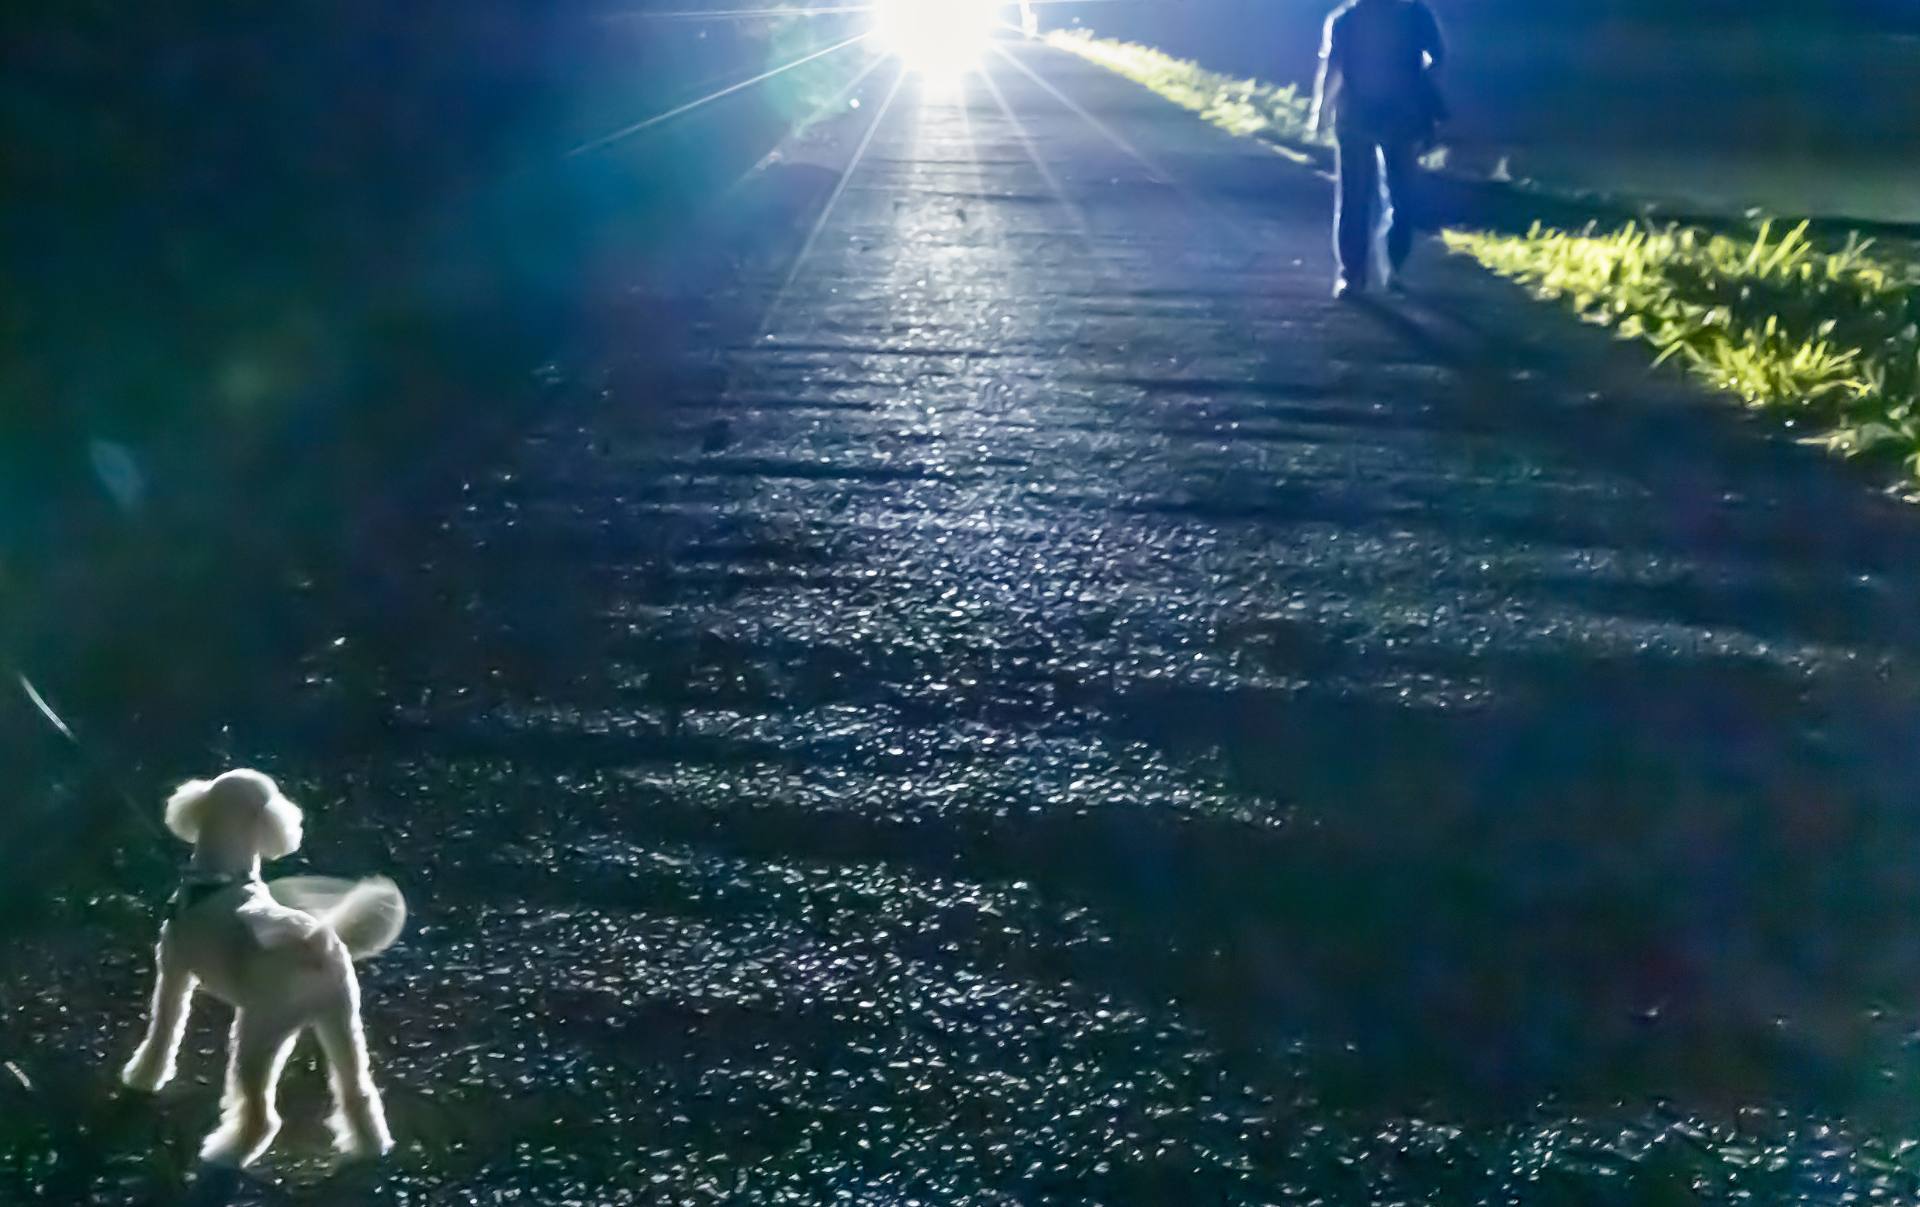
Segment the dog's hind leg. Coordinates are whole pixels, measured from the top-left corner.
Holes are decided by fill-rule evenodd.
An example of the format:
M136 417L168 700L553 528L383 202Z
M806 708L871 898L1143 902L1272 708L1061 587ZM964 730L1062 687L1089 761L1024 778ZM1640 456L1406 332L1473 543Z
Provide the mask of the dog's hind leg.
M278 1079L296 1038L298 1028L266 1013L242 1010L235 1015L229 1043L229 1064L220 1125L204 1142L200 1158L212 1164L238 1166L249 1164L264 1151L281 1125L274 1101Z
M197 979L183 967L180 958L170 954L168 937L164 932L156 948L156 975L147 1034L121 1072L122 1081L131 1088L147 1092L157 1091L173 1077L177 1053L185 1030Z
M341 992L318 1013L313 1024L328 1061L336 1107L329 1121L334 1132L338 1149L347 1155L366 1157L382 1155L393 1147L379 1093L372 1080L369 1059L360 1017L357 981L349 967Z

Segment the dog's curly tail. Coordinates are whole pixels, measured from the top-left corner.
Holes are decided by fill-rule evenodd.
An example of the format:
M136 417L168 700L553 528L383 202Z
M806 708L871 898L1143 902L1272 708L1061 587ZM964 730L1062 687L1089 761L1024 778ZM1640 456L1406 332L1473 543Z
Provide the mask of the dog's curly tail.
M360 880L322 919L342 940L355 960L364 959L385 950L397 940L403 929L407 912L404 898L393 881L383 876Z
M391 946L401 934L408 914L404 898L392 879L375 876L351 882L317 875L277 878L266 886L274 898L282 904L314 916L338 936L356 961L371 957Z

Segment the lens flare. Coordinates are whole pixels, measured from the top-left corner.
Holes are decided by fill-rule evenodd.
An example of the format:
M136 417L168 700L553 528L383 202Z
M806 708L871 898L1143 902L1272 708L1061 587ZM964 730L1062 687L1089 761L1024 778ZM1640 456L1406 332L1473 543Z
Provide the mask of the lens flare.
M953 78L975 68L983 58L996 25L996 0L878 0L875 6L875 33L880 46L899 57L909 68L925 76Z

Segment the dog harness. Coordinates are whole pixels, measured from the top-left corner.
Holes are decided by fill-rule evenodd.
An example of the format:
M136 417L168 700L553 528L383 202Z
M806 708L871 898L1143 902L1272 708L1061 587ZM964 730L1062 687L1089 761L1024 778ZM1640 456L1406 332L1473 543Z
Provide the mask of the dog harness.
M168 902L166 913L167 918L176 918L218 891L254 882L254 877L234 874L187 870Z

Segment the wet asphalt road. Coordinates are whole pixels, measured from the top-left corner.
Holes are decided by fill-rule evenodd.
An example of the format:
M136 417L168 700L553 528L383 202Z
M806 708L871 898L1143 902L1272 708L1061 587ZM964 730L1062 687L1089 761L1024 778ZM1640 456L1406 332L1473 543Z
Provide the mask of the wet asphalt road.
M1411 299L1355 308L1328 300L1327 182L1062 54L1013 46L955 96L872 78L860 110L820 130L788 162L852 166L803 259L753 257L700 292L717 321L692 325L682 374L646 372L661 350L603 342L554 367L555 406L501 464L477 470L407 568L429 600L368 660L358 631L301 670L315 710L364 702L325 753L258 752L305 799L313 867L394 874L417 910L409 938L365 971L368 1024L401 1151L377 1175L322 1177L319 1079L296 1057L282 1145L235 1201L465 1203L1828 1202L1915 1194L1920 945L1915 659L1920 520L1852 475L1431 249ZM52 992L6 986L11 1026L109 1066L134 1039L147 955L104 923L78 922L38 943ZM205 1010L184 1081L137 1127L118 1108L66 1188L112 1202L130 1185L163 1188L214 1112L217 1020ZM53 1174L7 1170L20 1196Z

